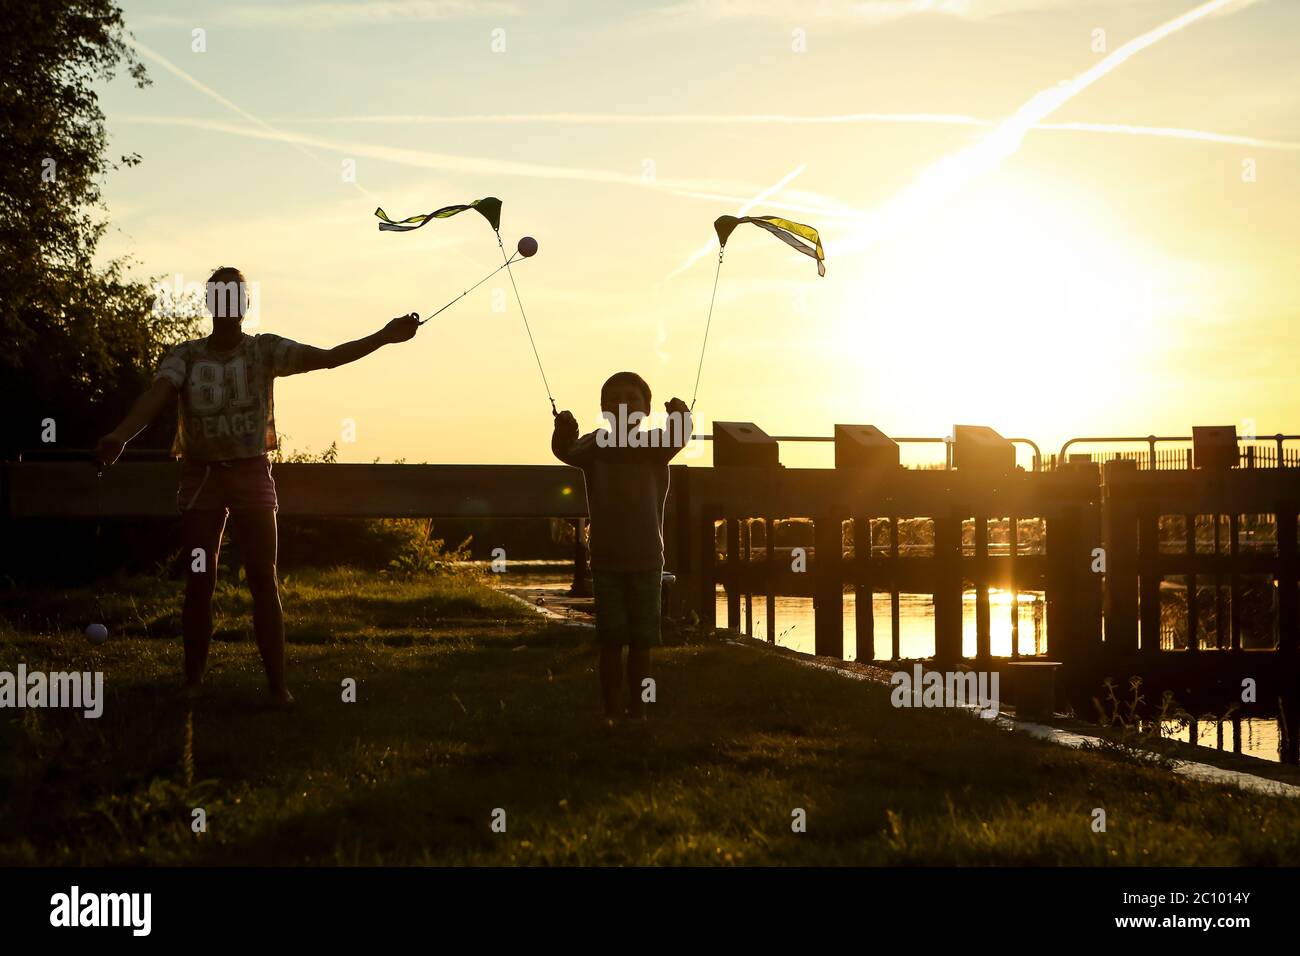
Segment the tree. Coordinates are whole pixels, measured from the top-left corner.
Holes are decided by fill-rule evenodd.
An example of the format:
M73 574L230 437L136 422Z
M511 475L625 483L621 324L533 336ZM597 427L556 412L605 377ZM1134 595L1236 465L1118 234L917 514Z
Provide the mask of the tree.
M41 446L42 421L55 420L58 447L88 447L115 423L148 380L165 347L194 333L197 315L192 306L157 308L148 284L128 279L123 259L98 269L92 261L108 221L99 190L106 174L138 165L138 154L108 158L106 130L94 84L111 80L122 66L140 88L149 80L127 42L121 10L112 0L0 0L0 155L0 269L0 391L7 405L0 419L0 457L10 458L18 450ZM163 421L142 436L148 446L167 447L169 423Z

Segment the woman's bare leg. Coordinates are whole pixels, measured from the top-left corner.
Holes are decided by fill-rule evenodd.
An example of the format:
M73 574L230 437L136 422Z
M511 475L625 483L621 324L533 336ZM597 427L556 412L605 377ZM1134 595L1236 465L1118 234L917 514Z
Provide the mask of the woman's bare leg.
M634 719L645 719L646 709L643 697L643 683L650 675L650 648L630 646L626 663L628 690L628 715Z
M622 647L617 645L601 645L599 651L600 655L599 670L605 716L609 719L614 719L620 716L620 696L622 676Z
M185 659L184 670L186 686L194 689L201 685L208 655L213 628L212 600L217 582L219 554L226 515L224 510L186 511L182 518L186 581L182 620Z
M292 703L293 699L285 684L284 663L284 625L276 571L277 549L276 513L270 509L232 512L233 530L244 558L245 573L254 604L254 632L266 673L271 696L284 703Z

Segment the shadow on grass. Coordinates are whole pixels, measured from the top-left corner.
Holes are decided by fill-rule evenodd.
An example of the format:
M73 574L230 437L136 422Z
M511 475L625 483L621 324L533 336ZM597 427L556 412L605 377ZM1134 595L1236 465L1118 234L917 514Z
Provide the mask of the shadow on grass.
M656 699L649 724L608 727L599 719L590 632L531 620L495 627L414 629L333 643L294 643L289 669L300 707L286 714L265 706L256 649L246 641L215 648L210 690L192 707L171 690L181 658L177 644L140 640L106 644L93 661L107 673L108 701L98 722L57 710L0 719L0 743L11 756L0 769L0 863L327 864L887 864L1280 863L1300 861L1300 811L1295 802L1191 784L1154 769L1132 767L1014 735L963 714L891 708L886 688L802 667L775 654L715 644L665 649L655 655ZM55 637L44 645L46 659L86 663L85 644ZM299 610L310 627L328 628L335 602L302 599ZM207 833L189 830L195 807L207 812ZM1092 832L1093 810L1107 810L1108 832ZM342 701L346 679L356 681L356 703ZM495 834L491 825L496 810L504 811L506 831ZM0 640L0 669L18 644ZM807 832L791 829L798 810L806 813Z

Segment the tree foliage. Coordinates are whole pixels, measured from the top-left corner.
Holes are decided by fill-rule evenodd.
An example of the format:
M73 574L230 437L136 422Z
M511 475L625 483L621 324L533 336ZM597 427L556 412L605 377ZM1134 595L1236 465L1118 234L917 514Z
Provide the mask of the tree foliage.
M6 411L0 418L0 457L41 445L42 421L55 420L59 447L89 447L97 436L112 427L148 380L164 348L195 333L197 312L190 303L157 309L148 283L129 279L124 259L97 266L94 256L108 223L100 189L107 174L139 164L136 154L111 157L97 88L123 68L139 88L149 83L145 71L130 47L120 8L110 0L0 0L0 149L5 159L0 165L0 342L0 394L5 395ZM166 447L173 423L163 420L141 438L154 447Z

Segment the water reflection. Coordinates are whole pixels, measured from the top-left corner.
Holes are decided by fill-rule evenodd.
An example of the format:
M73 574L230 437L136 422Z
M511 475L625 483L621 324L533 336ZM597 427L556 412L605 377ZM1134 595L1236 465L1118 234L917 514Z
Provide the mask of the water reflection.
M1277 718L1241 718L1236 720L1199 720L1191 724L1174 721L1165 721L1161 727L1161 735L1170 739L1219 750L1242 754L1277 762L1280 757L1280 736ZM1193 728L1197 732L1194 741L1192 736Z
M1195 741L1192 726L1172 720L1162 725L1162 734L1171 739L1278 762L1280 735L1276 717L1244 717L1225 721L1201 719L1195 723ZM1023 657L1046 653L1046 597L1042 591L1019 591L1013 603L1010 590L990 590L991 652L998 657L1009 657L1014 634ZM905 593L899 595L899 655L905 659L927 658L935 654L933 597L927 593ZM778 596L774 601L777 644L805 653L812 653L815 645L813 599ZM504 586L536 588L563 593L571 582L571 566L564 561L515 566L495 580ZM889 594L873 595L874 660L885 661L892 659L891 606ZM976 603L974 589L963 594L963 654L973 658L976 652ZM856 605L853 589L845 590L844 655L847 660L857 660ZM766 598L760 595L752 598L753 627L745 629L761 640L767 637ZM719 628L728 627L726 592L719 586L716 591L716 615ZM745 603L742 596L740 624L744 624Z
M990 632L991 654L1010 658L1014 639L1020 656L1046 653L1046 633L1045 592L1020 590L1013 602L1010 590L990 589ZM903 659L927 658L935 653L934 603L931 594L904 593L899 595L899 656ZM775 604L776 644L806 653L814 651L814 614L812 597L776 597ZM893 660L890 594L873 594L873 660ZM972 589L963 593L963 654L971 658L976 654L976 592ZM844 642L846 659L857 660L856 597L851 588L844 593ZM739 622L742 630L764 640L767 636L766 598L758 595L752 600L753 628L745 627L745 601L741 601ZM729 627L725 593L720 585L716 591L717 627Z

